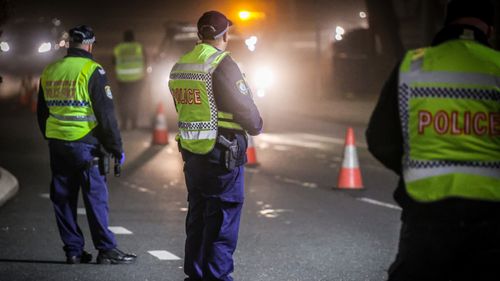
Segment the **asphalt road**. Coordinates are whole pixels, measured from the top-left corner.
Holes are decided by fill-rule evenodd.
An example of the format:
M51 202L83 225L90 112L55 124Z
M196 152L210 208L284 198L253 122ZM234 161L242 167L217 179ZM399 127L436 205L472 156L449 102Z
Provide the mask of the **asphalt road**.
M399 230L400 211L390 197L396 183L396 177L383 168L367 152L362 136L364 130L363 126L355 126L358 142L358 150L366 191L349 192L333 190L341 160L346 125L323 119L304 118L290 113L275 118L268 133L255 138L260 167L246 170L246 198L238 248L235 254L235 281L297 281L342 280L347 281L384 280L387 269L395 255ZM112 266L88 265L66 265L50 201L48 197L50 174L47 146L37 129L35 115L10 103L0 102L0 165L18 177L20 188L18 195L0 209L0 281L33 280L150 280L183 280L184 221L187 206L181 159L174 143L164 147L150 146L151 132L147 129L122 132L128 159L121 178L109 178L110 200L110 225L129 234L116 234L120 249L134 252L140 256L137 264ZM86 248L95 255L83 210L81 208L80 223L88 241Z

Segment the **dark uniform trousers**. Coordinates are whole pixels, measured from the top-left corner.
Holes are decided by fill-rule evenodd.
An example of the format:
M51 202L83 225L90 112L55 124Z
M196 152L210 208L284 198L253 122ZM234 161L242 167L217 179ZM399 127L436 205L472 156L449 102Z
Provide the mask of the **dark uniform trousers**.
M98 166L90 166L89 162L99 154L97 146L81 142L69 142L50 140L49 143L52 178L50 197L53 203L59 230L67 256L80 255L84 247L84 238L82 232L77 223L77 206L79 191L81 186L88 221L94 246L99 250L107 250L116 248L116 243L114 235L108 228L108 194L105 176L101 175Z
M127 129L127 124L130 119L132 130L138 127L138 121L139 111L141 107L141 99L144 97L142 93L144 86L144 80L137 80L139 81L127 82L118 82L119 95L118 98L119 111L120 115L121 126L123 129Z
M500 221L492 219L483 221L431 222L427 220L410 220L403 222L400 237L399 251L395 261L389 269L389 281L477 281L500 281Z
M189 277L186 281L213 280L233 281L230 275L233 271L233 254L236 248L244 193L244 169L242 165L229 172L219 164L209 162L206 157L192 156L185 160L184 170L188 194L189 207L186 222L186 241L184 271Z

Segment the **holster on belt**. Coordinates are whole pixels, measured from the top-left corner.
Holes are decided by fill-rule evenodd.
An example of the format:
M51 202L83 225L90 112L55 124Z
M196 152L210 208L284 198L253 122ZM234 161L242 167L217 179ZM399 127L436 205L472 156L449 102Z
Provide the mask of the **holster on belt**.
M236 139L234 139L230 141L225 137L223 135L219 135L217 139L217 143L221 144L226 149L224 153L224 164L225 168L229 171L231 171L236 167L236 163L238 155L238 143Z
M99 169L101 175L105 175L109 174L110 170L110 159L111 155L101 146L99 146L99 155L98 157L94 157L91 161L89 161L87 168L91 168L97 165Z

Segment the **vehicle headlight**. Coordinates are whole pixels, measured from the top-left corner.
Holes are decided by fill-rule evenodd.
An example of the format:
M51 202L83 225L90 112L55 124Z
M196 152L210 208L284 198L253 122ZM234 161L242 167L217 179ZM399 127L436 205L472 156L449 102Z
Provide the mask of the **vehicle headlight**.
M267 67L263 67L258 69L257 70L254 77L255 86L257 90L257 96L261 97L265 96L267 90L273 85L275 80L275 76L273 71L271 68Z
M258 38L256 36L252 36L245 40L245 43L249 51L254 52L256 48L256 45L258 41Z
M38 52L41 53L49 52L52 48L52 44L49 42L45 42L41 44L38 49Z
M8 52L10 49L10 47L8 43L3 41L1 42L0 43L0 51L4 52Z

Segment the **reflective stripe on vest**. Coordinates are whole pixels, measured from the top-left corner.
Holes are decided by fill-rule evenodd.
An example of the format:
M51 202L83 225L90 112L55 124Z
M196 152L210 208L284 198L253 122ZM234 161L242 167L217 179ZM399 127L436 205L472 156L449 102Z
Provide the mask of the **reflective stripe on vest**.
M95 116L94 115L86 116L67 116L55 114L49 114L54 118L63 121L71 121L90 122L97 122L97 120Z
M500 201L500 61L498 53L481 49L485 47L469 41L456 40L432 48L409 51L401 65L399 79L399 106L404 143L403 176L408 194L417 201L430 202L450 197L457 197L483 200ZM487 59L467 60L463 63L455 62L449 67L450 61L442 62L443 58L450 55L458 60L470 57L470 52L476 52L476 56L497 56L494 62ZM476 70L491 70L485 74Z
M91 76L100 65L92 60L87 58L77 57L66 57L47 66L44 71L41 77L41 83L46 103L49 109L49 116L46 123L46 136L47 138L71 141L77 140L83 137L98 125L92 106L90 96L88 90L88 83Z
M199 44L193 50L182 57L178 63L174 66L170 75L169 87L174 98L179 116L179 140L182 148L197 154L207 154L212 150L216 142L218 128L226 128L238 130L243 130L240 125L232 121L232 114L221 112L217 110L212 85L212 74L220 62L228 53L219 51L210 45L204 44Z
M131 82L139 80L144 77L144 56L143 52L142 45L136 42L125 42L117 45L114 49L114 54L116 61L115 70L117 75L117 79L122 82Z

